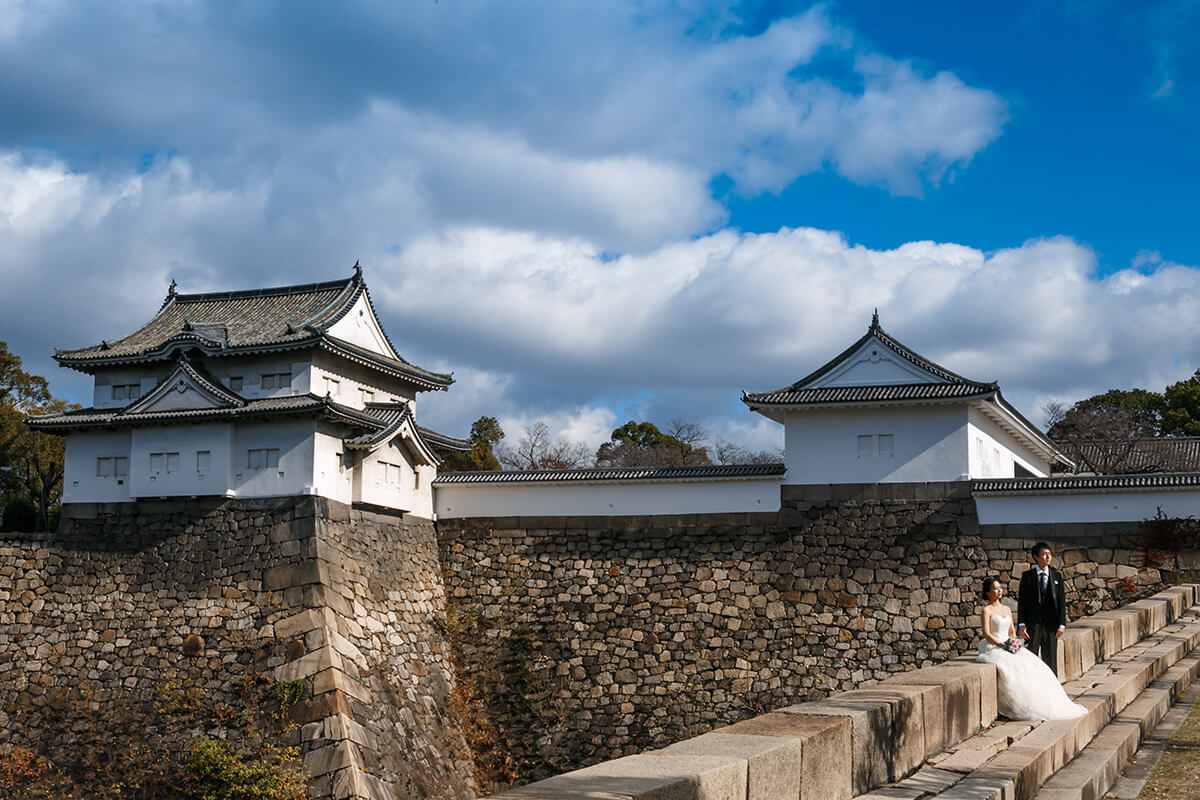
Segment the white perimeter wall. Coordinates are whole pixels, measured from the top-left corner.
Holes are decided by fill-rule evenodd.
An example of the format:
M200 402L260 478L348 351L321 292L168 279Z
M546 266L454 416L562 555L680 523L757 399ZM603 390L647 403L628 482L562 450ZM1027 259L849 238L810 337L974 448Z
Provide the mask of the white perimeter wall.
M768 480L736 480L676 483L661 481L634 484L610 482L590 484L517 484L469 485L453 484L434 487L434 509L440 518L526 516L586 516L690 514L697 513L775 512L779 510L781 477L775 476Z
M986 415L973 408L969 410L968 442L970 454L970 477L974 479L983 478L1015 478L1014 464L1018 463L1035 476L1044 477L1050 474L1050 464L1032 452Z
M1008 496L976 496L976 505L980 523L986 525L1005 524L1138 521L1154 517L1160 508L1168 517L1186 517L1200 512L1200 488L1187 491L1134 492L1083 494L1032 494Z
M846 409L813 409L789 414L785 419L785 456L788 484L875 483L880 482L935 482L961 480L968 472L968 429L966 409L963 405ZM880 433L893 435L893 455L880 455L874 448L871 455L859 456L858 439L860 435L873 436L876 447Z

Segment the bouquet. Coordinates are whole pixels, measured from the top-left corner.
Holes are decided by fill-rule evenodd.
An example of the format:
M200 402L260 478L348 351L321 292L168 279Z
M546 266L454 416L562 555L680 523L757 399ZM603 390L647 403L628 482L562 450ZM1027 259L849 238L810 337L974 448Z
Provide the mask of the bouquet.
M1020 639L1013 637L1015 638L1008 638L1005 642L1004 649L1010 653L1016 653L1021 649L1023 645Z

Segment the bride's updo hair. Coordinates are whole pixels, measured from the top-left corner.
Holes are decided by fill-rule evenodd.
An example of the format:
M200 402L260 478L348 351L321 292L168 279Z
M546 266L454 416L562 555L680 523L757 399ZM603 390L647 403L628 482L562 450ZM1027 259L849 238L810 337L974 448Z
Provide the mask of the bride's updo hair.
M980 596L985 602L989 600L988 594L994 584L999 583L999 578L994 576L990 576L983 579L980 594Z

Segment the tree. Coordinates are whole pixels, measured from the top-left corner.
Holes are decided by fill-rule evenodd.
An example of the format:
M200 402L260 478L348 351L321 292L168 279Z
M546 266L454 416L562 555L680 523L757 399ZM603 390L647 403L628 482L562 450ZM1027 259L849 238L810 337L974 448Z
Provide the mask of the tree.
M705 447L700 446L707 435L701 426L676 420L671 421L671 433L665 433L649 422L631 421L612 431L610 441L601 444L596 453L596 466L615 467L708 465L712 463Z
M498 458L505 468L517 470L547 470L576 468L585 465L588 460L588 449L582 444L553 439L550 429L544 421L538 421L525 429L525 434L515 448L502 448L498 453Z
M472 447L466 452L446 450L441 450L437 452L442 461L442 470L447 471L499 471L502 467L494 452L495 448L505 436L496 418L489 416L482 416L472 424L469 439Z
M65 463L65 445L62 438L26 428L24 421L28 415L59 413L80 406L52 397L45 378L23 371L19 357L9 351L6 343L0 341L0 494L5 502L25 500L33 504L37 511L37 528L49 530L51 510L59 505L61 499L63 470Z
M714 442L713 447L716 463L724 465L776 464L783 463L785 459L782 449L766 450L755 452L747 450L736 444L727 440L719 439Z
M1049 425L1048 436L1060 446L1068 457L1097 474L1120 474L1135 469L1132 458L1137 452L1139 441L1160 435L1165 402L1162 395L1142 389L1112 390L1077 402L1068 409L1059 403L1050 403L1043 407Z
M1167 435L1192 436L1200 436L1200 370L1197 370L1192 377L1166 387L1163 394L1164 408L1161 416L1162 432Z

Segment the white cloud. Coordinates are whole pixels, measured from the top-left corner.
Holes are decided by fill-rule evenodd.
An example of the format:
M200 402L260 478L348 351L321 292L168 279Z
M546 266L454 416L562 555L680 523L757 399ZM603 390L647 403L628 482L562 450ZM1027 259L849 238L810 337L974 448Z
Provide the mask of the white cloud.
M1200 318L1200 270L1144 254L1133 268L1096 281L1094 253L1066 237L1036 240L992 253L951 243L913 242L891 250L873 250L821 229L785 229L773 234L741 234L728 230L615 258L587 239L491 227L452 226L435 233L404 232L396 244L375 243L358 253L387 328L403 354L420 365L457 374L456 387L423 397L422 423L461 436L478 415L498 415L513 431L542 418L562 437L597 444L629 416L694 421L754 449L770 448L771 426L751 416L737 403L738 391L781 387L814 369L862 334L877 307L885 328L923 354L970 378L999 379L1007 395L1034 418L1041 397L1081 397L1110 388L1157 388L1191 374L1200 362L1200 344L1179 321ZM346 243L364 241L355 216L371 216L373 201L422 209L412 183L386 176L346 204L293 217L278 206L287 171L253 176L239 189L213 187L180 159L164 161L137 176L80 175L51 160L33 163L7 155L0 157L0 248L2 337L37 370L86 401L84 382L51 369L51 347L73 347L124 334L153 314L173 276L185 292L308 281L350 272Z
M233 11L200 2L186 5L145 2L107 6L102 16L68 5L43 10L21 35L0 40L1 104L11 111L0 122L0 142L55 141L76 169L101 155L106 169L153 154L178 153L211 185L230 188L264 177L280 213L311 213L305 202L339 206L365 194L379 201L375 218L392 211L426 214L434 223L487 224L590 238L605 250L642 250L722 224L724 213L708 194L713 176L731 175L742 195L781 190L800 175L828 168L854 180L913 195L998 137L1006 116L1005 101L943 72L931 75L867 49L822 6L777 21L755 36L717 28L702 36L697 21L722 15L677 5L480 2L428 4L398 10L381 3L346 4L326 15L260 6Z

